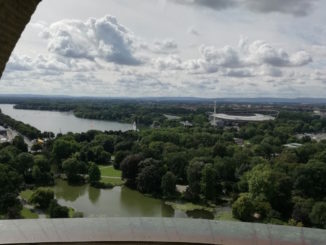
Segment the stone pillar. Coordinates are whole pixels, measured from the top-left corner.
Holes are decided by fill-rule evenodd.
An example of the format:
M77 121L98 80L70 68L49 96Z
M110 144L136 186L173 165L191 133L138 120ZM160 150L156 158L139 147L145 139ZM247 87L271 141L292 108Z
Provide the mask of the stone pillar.
M0 0L0 79L5 68L7 62L25 27L28 23L37 6L41 0Z

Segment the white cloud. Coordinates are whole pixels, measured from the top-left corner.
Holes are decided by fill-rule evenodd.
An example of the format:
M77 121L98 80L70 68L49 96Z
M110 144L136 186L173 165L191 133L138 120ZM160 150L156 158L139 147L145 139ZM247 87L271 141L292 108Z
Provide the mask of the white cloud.
M181 58L177 55L170 55L166 57L160 57L153 60L152 62L155 68L160 70L164 70L168 69L173 70L181 70L182 68L182 62Z
M166 53L175 52L178 48L178 46L174 39L165 39L163 40L158 40L154 41L153 47L153 51L155 52L159 52Z
M273 47L272 45L264 41L258 40L251 43L246 40L241 39L238 46L234 48L230 46L219 48L212 46L201 45L199 49L200 58L182 61L179 56L173 56L161 57L154 60L154 66L160 69L169 69L174 70L183 69L191 73L215 73L221 71L225 75L240 77L245 77L252 76L254 73L242 68L262 67L263 72L260 74L272 76L281 76L282 72L276 68L299 67L304 66L313 61L311 57L306 51L300 51L290 54L282 49Z
M295 53L291 55L283 49L274 47L270 44L264 41L258 40L250 43L241 44L243 55L244 53L244 62L250 64L257 65L264 64L268 64L272 66L283 67L295 67L307 65L308 63L312 62L312 58L308 53L304 51L300 51Z
M79 20L65 20L59 21L51 25L47 30L43 32L43 36L48 39L48 49L51 53L68 58L79 59L90 59L88 60L102 59L108 62L111 62L123 65L139 65L142 61L137 57L135 55L135 39L132 32L125 27L119 24L116 18L111 16L105 16L105 17L98 19L91 18L84 22Z

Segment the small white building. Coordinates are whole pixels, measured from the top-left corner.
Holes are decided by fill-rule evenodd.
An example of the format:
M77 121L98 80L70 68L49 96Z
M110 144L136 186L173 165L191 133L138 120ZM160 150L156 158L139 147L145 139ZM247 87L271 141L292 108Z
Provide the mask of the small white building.
M0 136L4 136L7 137L7 131L4 127L0 126Z
M302 144L298 143L290 143L288 144L284 144L283 146L290 149L294 149L298 148L302 146Z
M188 121L181 121L180 123L185 127L191 127L194 125Z

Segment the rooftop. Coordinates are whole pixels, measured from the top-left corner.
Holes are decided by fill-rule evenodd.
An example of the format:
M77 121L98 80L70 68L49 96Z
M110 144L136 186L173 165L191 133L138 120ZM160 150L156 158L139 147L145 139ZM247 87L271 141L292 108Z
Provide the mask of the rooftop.
M223 120L238 121L247 121L258 122L263 121L274 120L275 118L275 117L268 115L261 114L245 115L233 115L221 113L215 113L217 114L212 114L211 116L216 118L217 119Z

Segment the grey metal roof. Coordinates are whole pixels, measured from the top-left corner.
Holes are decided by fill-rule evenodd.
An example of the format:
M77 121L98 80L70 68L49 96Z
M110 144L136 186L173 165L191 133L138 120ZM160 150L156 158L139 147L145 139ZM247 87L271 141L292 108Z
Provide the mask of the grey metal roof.
M304 245L326 245L326 230L259 224L253 223L231 222L224 222L211 220L163 218L81 218L79 219L49 219L27 220L6 220L0 221L0 244L65 243L76 242L162 242L233 245L238 244L248 245L255 244L274 244L293 245L297 244Z
M233 115L221 113L216 113L218 114L212 114L212 117L214 117L217 119L235 121L247 121L258 122L263 121L274 120L275 118L275 117L267 115L261 114L247 115L249 116L239 115Z

